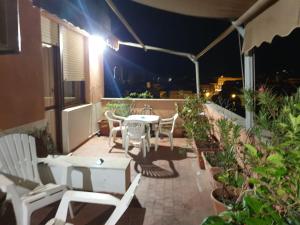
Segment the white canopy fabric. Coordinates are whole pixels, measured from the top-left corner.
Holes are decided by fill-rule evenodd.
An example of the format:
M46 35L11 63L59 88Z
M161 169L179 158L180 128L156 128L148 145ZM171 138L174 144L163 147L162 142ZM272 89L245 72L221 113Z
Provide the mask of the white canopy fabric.
M217 18L237 18L250 8L257 0L133 0L133 1L149 6L159 9L181 14L185 15L198 17Z
M246 25L245 30L245 35L243 47L243 52L246 53L255 47L259 47L263 42L271 43L273 39L276 35L283 37L289 35L295 28L300 27L300 0L279 0L274 4L266 10L252 20Z

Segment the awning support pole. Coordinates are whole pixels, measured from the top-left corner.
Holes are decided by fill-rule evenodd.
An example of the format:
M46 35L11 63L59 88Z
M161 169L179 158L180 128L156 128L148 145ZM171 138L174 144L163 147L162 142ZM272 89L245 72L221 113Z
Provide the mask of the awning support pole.
M245 90L249 90L254 91L255 89L255 76L254 55L252 51L249 54L244 56L244 65L245 73L244 71L245 77ZM253 128L254 124L254 112L246 110L245 108L245 117L246 115L245 125L247 130Z
M200 94L200 85L199 70L199 62L196 60L192 60L195 65L195 69L196 81L196 89L197 95L199 98Z

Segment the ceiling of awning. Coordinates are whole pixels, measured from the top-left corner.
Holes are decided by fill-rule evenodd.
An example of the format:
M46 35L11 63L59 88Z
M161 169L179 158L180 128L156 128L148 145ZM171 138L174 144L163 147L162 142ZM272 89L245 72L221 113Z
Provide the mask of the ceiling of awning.
M133 0L133 1L149 6L159 9L167 11L185 15L198 17L217 18L236 18L240 16L258 0Z
M300 0L278 0L278 1L247 24L245 28L245 35L243 48L243 52L246 53L255 47L259 47L263 42L271 43L275 36L283 37L287 36L296 28L300 27Z

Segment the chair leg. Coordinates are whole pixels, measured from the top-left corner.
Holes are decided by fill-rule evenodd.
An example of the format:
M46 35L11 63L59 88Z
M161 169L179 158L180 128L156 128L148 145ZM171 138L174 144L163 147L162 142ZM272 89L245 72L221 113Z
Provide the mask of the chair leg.
M158 140L159 136L159 132L158 129L155 133L155 151L159 150L158 149Z
M113 132L113 140L115 143L116 137L117 132L115 132L117 131Z
M121 130L122 146L122 148L125 148L125 136L124 138L125 135L123 130Z
M173 137L170 133L169 137L170 143L170 147L173 152Z
M70 215L70 218L73 219L74 218L74 214L73 209L71 202L70 202L68 207Z
M146 155L146 150L147 152L146 145L146 141L144 138L142 141L142 146L143 156L145 159Z
M130 137L126 136L125 141L125 156L128 157L128 152L129 142L129 138Z
M23 215L21 220L22 220L20 225L30 225L31 213L31 212L27 207L23 206Z
M111 146L111 141L112 135L112 131L110 131L109 136L109 146Z

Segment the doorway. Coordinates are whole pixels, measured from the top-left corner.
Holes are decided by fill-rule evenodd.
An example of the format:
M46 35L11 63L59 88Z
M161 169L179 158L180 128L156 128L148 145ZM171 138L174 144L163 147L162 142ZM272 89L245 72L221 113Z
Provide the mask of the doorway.
M44 85L44 93L45 119L47 123L47 130L51 136L58 152L62 152L62 137L61 118L62 102L59 96L61 96L60 93L61 88L60 87L61 82L60 81L61 77L59 48L55 46L47 45L43 45L42 50L43 75Z

